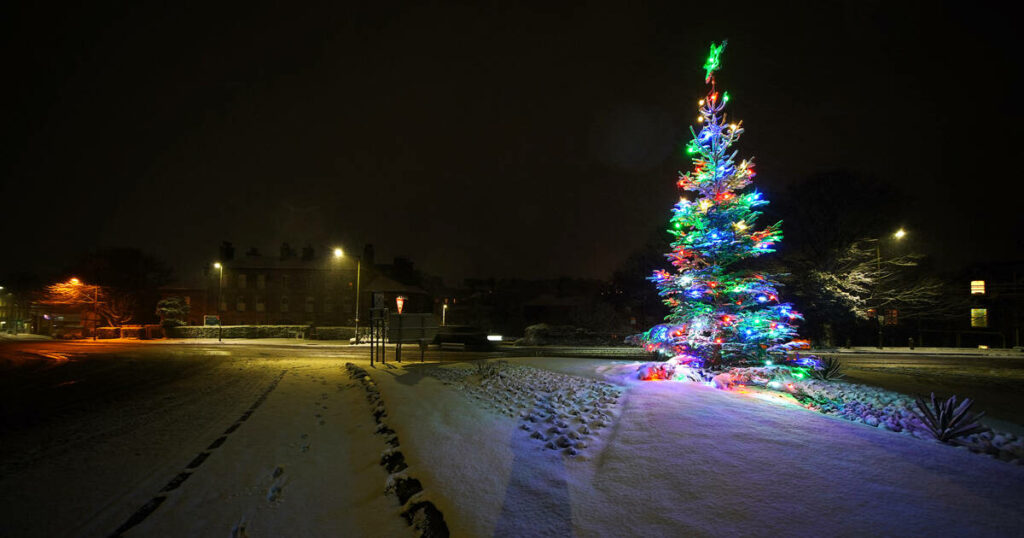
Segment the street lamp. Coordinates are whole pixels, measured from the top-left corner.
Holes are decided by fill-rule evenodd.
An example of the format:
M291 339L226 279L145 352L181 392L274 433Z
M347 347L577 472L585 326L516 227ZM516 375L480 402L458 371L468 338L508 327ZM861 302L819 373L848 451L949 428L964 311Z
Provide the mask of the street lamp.
M213 267L219 271L218 280L217 309L216 307L218 324L218 342L222 342L222 321L220 317L220 313L222 301L222 291L223 269L223 265L219 262L214 262Z
M99 285L94 285L92 286L94 294L93 301L93 340L97 341L98 321L98 297ZM68 283L73 286L83 286L82 282L77 277L73 277L69 279Z
M883 350L884 342L883 327L884 317L881 311L881 304L879 303L876 308L876 318L878 326L878 348ZM881 277L881 261L880 250L881 240L879 239L876 243L876 267L878 274L876 277L876 289L879 285L878 281ZM904 238L908 234L902 227L893 234L893 238L898 241Z
M355 341L357 345L359 342L359 307L360 291L361 269L361 258L357 257L355 259L357 266L357 275L355 293L355 314L354 318L355 332ZM333 253L335 259L339 259L345 256L342 248L334 248Z
M447 302L443 304L442 309L442 327L446 326L446 314L449 307L448 303Z

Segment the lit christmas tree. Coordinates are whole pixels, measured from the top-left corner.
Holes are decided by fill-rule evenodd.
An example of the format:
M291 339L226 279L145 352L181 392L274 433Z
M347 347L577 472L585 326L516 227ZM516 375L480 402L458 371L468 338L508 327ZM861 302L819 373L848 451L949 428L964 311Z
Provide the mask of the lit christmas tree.
M736 151L729 150L743 132L742 122L729 122L723 110L730 98L728 92L719 93L714 79L726 42L713 45L705 65L708 94L699 103L699 134L691 127L693 138L685 148L693 163L693 171L679 174L678 188L698 193L693 201L683 197L674 207L669 230L675 238L667 255L675 271L657 270L652 277L664 302L672 310L663 323L652 328L641 336L647 350L669 355L677 362L714 369L763 356L765 351L788 350L795 346L795 323L802 318L789 304L780 302L777 282L769 275L737 267L737 263L775 250L771 247L782 239L781 222L755 230L755 222L761 213L755 209L768 203L758 191L738 192L751 184L755 173L752 159L736 162Z

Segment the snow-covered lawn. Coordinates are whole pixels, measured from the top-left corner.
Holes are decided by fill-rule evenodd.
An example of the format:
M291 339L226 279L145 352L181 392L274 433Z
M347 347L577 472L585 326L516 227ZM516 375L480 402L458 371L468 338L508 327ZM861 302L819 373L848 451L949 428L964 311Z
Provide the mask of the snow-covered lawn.
M947 446L815 413L776 398L722 391L691 383L633 381L622 361L574 359L510 359L504 377L480 376L473 364L392 364L367 370L380 389L389 414L388 424L398 432L410 473L422 481L426 495L441 510L454 536L632 535L641 536L732 535L1020 535L1024 529L1024 468ZM590 433L580 435L584 420Z

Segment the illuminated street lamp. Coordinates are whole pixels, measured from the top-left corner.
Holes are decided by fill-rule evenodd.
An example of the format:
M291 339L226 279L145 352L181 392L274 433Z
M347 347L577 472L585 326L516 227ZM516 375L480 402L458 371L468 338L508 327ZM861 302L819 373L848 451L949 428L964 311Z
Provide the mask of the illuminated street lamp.
M446 326L446 314L449 307L448 303L446 302L445 302L442 307L442 326Z
M357 345L359 342L359 307L360 291L361 269L361 258L356 257L357 271L357 275L355 293L355 314L354 318L355 332L355 341ZM343 249L335 247L333 250L334 259L338 259L344 257Z
M876 306L876 318L878 326L878 348L883 350L884 342L883 327L884 317L881 311L881 305ZM880 248L881 240L876 241L876 268L880 277L876 277L876 287L879 285L877 279L880 278L881 270L880 266L881 264ZM898 241L904 238L908 234L902 227L893 234L893 238Z
M223 265L219 262L214 262L213 267L219 271L218 280L217 309L216 307L218 318L217 316L218 324L218 342L222 342L222 322L220 315L222 296Z

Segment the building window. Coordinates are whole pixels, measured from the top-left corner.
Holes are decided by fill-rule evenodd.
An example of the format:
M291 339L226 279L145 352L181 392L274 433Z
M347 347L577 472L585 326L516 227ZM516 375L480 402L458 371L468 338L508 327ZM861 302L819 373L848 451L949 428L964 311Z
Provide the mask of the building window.
M255 302L255 310L258 312L264 312L265 310L265 302L263 297L261 296L257 296Z
M266 275L264 274L258 274L256 283L257 289L265 289L266 283Z
M227 311L228 309L228 299L226 296L222 296L220 300L219 309L221 311Z
M237 276L237 287L243 289L247 287L247 275L243 273Z
M985 295L985 280L976 280L970 282L971 295Z
M281 276L281 285L282 289L288 289L289 287L289 275L286 274Z
M187 305L191 305L191 296L186 296L185 295L184 300Z
M305 312L309 313L313 313L315 309L315 298L311 296L307 296L305 302Z
M236 305L236 310L240 312L244 312L246 309L246 300L244 296L240 296L237 298Z
M281 312L289 312L289 300L288 296L282 296L281 298L280 309Z
M332 313L334 310L334 304L333 300L329 297L327 297L324 301L324 312L327 313Z
M887 309L885 315L884 321L886 325L898 325L898 309Z
M971 327L984 328L988 326L987 319L987 309L983 308L979 308L970 310L971 320Z

